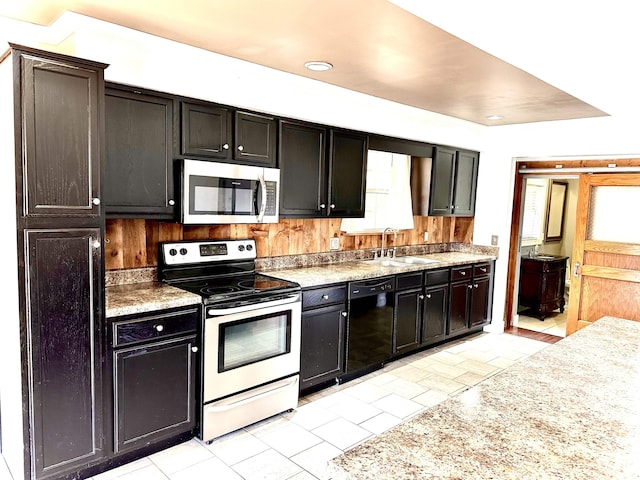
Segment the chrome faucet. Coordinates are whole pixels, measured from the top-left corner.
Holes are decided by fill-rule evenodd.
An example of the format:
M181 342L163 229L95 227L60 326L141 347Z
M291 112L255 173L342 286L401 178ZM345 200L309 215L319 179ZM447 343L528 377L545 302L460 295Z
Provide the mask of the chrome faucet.
M389 256L391 258L395 258L397 238L397 230L390 227L388 227L383 230L382 235L382 244L381 257ZM386 250L386 235L388 231L393 232L394 236L394 245L391 251L391 255L388 255L388 252Z

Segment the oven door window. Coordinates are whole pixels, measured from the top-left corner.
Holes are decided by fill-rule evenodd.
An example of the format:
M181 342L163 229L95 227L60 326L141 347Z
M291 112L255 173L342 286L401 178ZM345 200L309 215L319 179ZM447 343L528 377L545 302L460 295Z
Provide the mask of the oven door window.
M258 200L257 195L260 181L217 177L210 177L191 175L189 179L189 214L198 214L237 215L258 215Z
M219 351L218 372L223 372L289 353L291 349L291 311L286 311L239 321L224 323L219 326Z

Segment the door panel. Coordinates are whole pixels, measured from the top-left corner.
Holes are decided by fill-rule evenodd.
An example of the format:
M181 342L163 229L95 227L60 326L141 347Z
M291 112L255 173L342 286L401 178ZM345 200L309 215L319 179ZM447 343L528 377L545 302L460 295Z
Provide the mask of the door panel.
M585 174L580 177L573 258L571 292L568 312L567 331L568 335L604 316L613 316L640 321L640 231L634 223L629 224L624 202L629 202L629 194L637 196L636 203L640 202L640 189L634 188L640 185L640 174L613 174L591 175ZM598 197L607 199L609 207L603 210L597 203ZM597 189L608 189L613 188L604 195ZM603 231L607 236L606 240L598 239ZM624 242L611 241L611 238L622 238ZM615 202L616 192L619 193L620 202ZM607 228L603 227L599 222L607 222ZM629 189L619 187L633 187ZM618 230L617 234L611 232Z

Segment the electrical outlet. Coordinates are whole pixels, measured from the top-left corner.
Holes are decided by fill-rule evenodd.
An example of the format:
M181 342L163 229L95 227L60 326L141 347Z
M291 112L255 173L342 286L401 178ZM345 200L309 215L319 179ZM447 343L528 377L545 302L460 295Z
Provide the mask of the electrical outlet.
M424 232L424 242L428 242L428 236L429 236L428 232Z
M339 250L340 248L340 238L338 237L332 237L329 242L330 246L330 250Z
M496 235L492 235L491 238L491 245L493 246L497 246L498 244L498 236Z

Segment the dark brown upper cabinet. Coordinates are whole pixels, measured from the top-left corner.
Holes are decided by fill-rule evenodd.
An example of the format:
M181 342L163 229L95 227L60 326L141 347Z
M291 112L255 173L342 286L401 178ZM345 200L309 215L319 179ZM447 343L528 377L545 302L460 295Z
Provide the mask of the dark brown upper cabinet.
M183 101L181 109L182 117L181 142L181 154L185 156L207 157L222 160L229 160L231 155L232 113L229 109L212 105L193 103Z
M25 52L16 58L20 63L22 92L21 102L22 152L23 198L21 215L25 217L99 217L101 213L100 182L100 173L102 114L99 109L102 104L103 88L102 71L87 65L71 65Z
M326 195L326 199L321 205L326 205L323 209L328 216L344 218L351 217L364 217L365 207L366 179L367 154L368 146L367 136L361 133L342 131L331 129L329 139L330 143L328 177Z
M364 209L367 145L367 138L365 134L330 129L327 140L327 131L323 126L291 121L280 121L279 165L281 173L281 196L280 213L283 217L298 218L343 217L364 217Z
M149 92L108 88L105 97L105 124L106 152L104 188L104 202L107 215L173 218L176 205L174 186L173 165L176 123L174 101L171 97Z
M477 152L458 150L448 147L435 147L432 165L429 206L429 216L474 216L475 202L479 156Z
M244 163L248 163L270 167L276 167L276 155L277 123L275 118L246 112L235 112L234 142L233 159Z
M280 121L279 166L281 174L280 215L284 217L322 217L323 213L320 207L325 183L325 155L326 129L320 126L311 125L299 122Z

